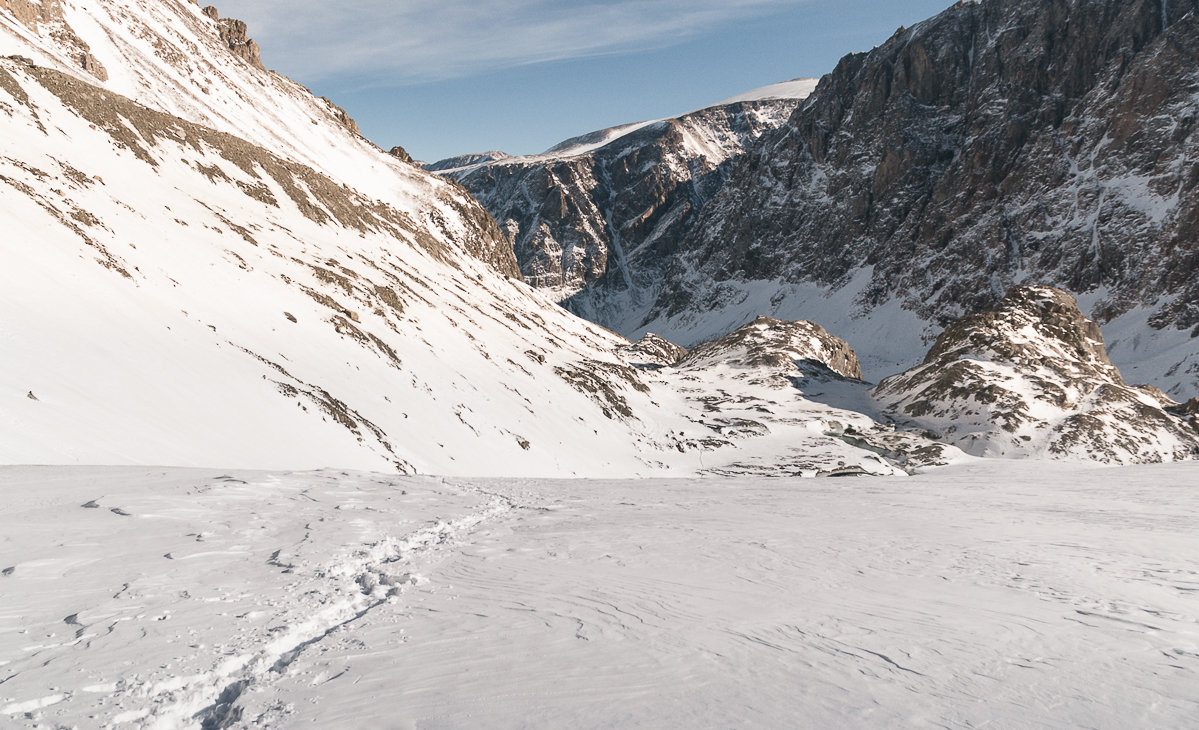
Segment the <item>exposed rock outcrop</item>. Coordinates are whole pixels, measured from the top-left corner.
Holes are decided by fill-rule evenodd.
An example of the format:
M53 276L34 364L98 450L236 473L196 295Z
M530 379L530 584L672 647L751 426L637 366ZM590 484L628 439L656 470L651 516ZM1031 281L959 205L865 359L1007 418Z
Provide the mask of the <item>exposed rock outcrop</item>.
M703 367L720 363L743 368L796 368L805 373L815 364L846 378L861 379L862 374L856 355L845 341L825 331L820 325L805 321L784 321L761 316L754 321L723 337L695 346L678 363L680 367Z
M335 121L353 134L361 136L361 131L356 121L342 108L326 97L320 97L321 100L327 104Z
M261 53L258 44L248 36L246 22L231 18L220 18L218 10L211 5L204 8L203 13L216 22L220 38L234 55L244 60L256 68L262 69Z
M80 56L81 66L85 71L101 81L107 81L109 77L106 69L102 63L89 52L84 51Z
M0 0L0 10L6 11L28 28L37 32L40 25L46 25L57 42L70 49L79 67L101 81L107 81L109 77L104 65L91 52L91 48L66 21L62 7L62 0L41 0L36 2L29 0Z
M393 157L410 164L416 164L410 154L401 146L392 146L392 148L387 152Z
M1176 405L1158 389L1128 386L1108 357L1098 326L1082 314L1071 294L1049 287L1020 286L1013 288L995 309L966 316L945 329L921 366L884 380L875 390L876 397L897 421L938 431L949 441L976 455L997 456L1032 455L1122 463L1136 463L1199 457L1199 435L1179 416L1169 412Z
M647 333L638 341L623 348L623 353L628 360L636 365L663 366L671 366L677 364L687 353L686 349L653 333Z

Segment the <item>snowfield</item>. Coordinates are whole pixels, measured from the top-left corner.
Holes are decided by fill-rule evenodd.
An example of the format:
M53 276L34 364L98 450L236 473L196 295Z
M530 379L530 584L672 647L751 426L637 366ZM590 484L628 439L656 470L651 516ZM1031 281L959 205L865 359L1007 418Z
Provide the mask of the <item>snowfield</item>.
M1194 464L1109 468L979 460L903 479L468 480L327 471L279 473L137 468L6 467L1 470L0 725L15 727L898 727L1191 727L1199 713L1199 544L1193 521L1199 506L1199 471Z

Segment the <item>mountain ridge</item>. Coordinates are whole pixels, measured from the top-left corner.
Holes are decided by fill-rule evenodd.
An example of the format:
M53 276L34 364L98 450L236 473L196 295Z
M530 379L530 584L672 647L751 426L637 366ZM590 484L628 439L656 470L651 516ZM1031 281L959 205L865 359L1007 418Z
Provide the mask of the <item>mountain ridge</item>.
M916 364L947 323L997 303L1012 284L1048 284L1069 289L1107 332L1112 356L1131 377L1158 385L1178 398L1199 392L1199 290L1189 274L1199 263L1199 187L1199 73L1199 27L1195 3L996 0L985 3L958 3L937 16L900 30L872 51L846 55L787 120L749 141L659 250L645 277L601 275L595 266L564 291L557 276L533 281L556 290L570 310L633 339L650 330L688 346L711 339L765 314L786 319L816 319L854 344L866 370L876 378ZM540 197L515 210L502 180L476 175L465 183L499 221L513 220L522 232L539 219ZM580 250L607 244L605 227L590 221L552 236ZM565 209L604 205L606 190L564 185ZM633 212L655 204L652 177L628 184L648 190L624 203Z

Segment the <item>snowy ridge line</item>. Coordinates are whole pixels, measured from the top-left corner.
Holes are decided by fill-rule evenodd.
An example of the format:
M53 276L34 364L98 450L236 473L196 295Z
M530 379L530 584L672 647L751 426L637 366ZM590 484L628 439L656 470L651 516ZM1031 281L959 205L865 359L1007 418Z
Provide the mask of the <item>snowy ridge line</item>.
M317 587L297 586L296 594L305 597L300 609L315 605L323 607L253 653L234 657L218 665L214 670L173 682L131 688L130 694L140 693L152 707L144 711L119 715L104 726L110 728L140 720L148 728L176 728L196 719L204 730L227 728L240 721L242 712L236 703L251 686L267 684L286 671L302 652L355 622L382 605L391 603L409 587L428 582L422 574L399 569L416 567L416 560L432 555L483 524L515 509L513 501L495 496L482 510L448 522L443 521L401 537L388 537L364 546L347 557L314 567L311 572Z

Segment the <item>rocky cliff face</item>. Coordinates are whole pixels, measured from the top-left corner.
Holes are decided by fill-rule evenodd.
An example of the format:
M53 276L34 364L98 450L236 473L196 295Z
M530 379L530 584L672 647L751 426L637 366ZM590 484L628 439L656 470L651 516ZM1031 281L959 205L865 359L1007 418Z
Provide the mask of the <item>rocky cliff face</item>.
M696 320L722 321L719 312L739 312L752 301L768 302L766 311L799 317L831 292L842 291L853 304L839 320L821 320L837 332L853 331L856 321L903 309L922 323L910 336L909 351L914 355L922 326L927 337L962 314L993 306L1012 283L1045 281L1081 295L1097 320L1119 334L1112 351L1125 368L1146 363L1136 374L1182 395L1199 389L1199 244L1199 17L1195 0L989 0L983 3L959 3L935 18L899 32L872 52L846 56L786 125L766 134L731 169L723 186L688 226L672 257L654 306L611 324L630 335L648 327L686 342L707 336Z
M884 380L874 393L898 423L937 430L949 441L978 456L1031 455L1132 464L1199 457L1199 433L1176 405L1158 389L1128 386L1108 357L1098 325L1084 317L1072 296L1057 288L1020 286L1012 289L996 308L962 318L945 329L921 366Z
M247 24L243 21L231 18L220 18L218 10L213 6L207 6L202 12L216 22L220 39L224 42L233 54L257 68L263 68L259 45L247 35Z
M513 158L498 152L463 156L426 166L461 182L498 221L511 242L525 278L533 285L551 290L573 310L598 321L606 299L633 296L651 286L698 211L722 184L729 162L766 131L784 122L799 102L796 98L740 102L698 111L678 118L600 131L563 142L543 155Z

